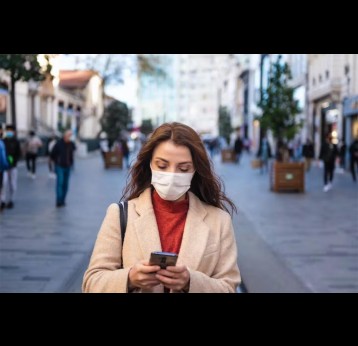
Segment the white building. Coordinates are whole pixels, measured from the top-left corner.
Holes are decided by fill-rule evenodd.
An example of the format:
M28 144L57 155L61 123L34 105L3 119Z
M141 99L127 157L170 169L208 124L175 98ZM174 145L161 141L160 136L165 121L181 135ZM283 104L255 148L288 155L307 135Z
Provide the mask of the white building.
M347 134L346 131L345 119L343 116L343 103L345 99L349 94L353 95L357 82L357 66L355 54L308 54L308 82L309 122L311 126L312 136L314 140L316 152L317 154L327 134L332 134L336 142L340 139L345 139Z
M71 128L80 138L87 139L95 138L100 131L100 118L102 117L104 107L103 103L102 80L96 71L88 70L66 70L60 71L59 78L58 111L58 117L57 121L59 130L66 128Z
M150 119L155 127L165 121L177 121L182 122L194 128L197 132L202 134L206 133L214 135L218 135L219 86L220 88L221 75L227 63L228 54L188 54L164 55L158 55L160 62L160 66L166 73L165 77L144 75L139 76L138 101L138 108L136 115L143 120Z
M220 82L222 81L222 77L228 62L228 54L180 54L178 63L177 86L178 112L178 121L182 122L192 127L200 134L205 134L218 135L218 119Z
M54 123L53 119L55 112L56 105L55 98L55 91L58 71L56 63L57 54L49 54L49 59L52 66L52 78L49 74L43 82L28 82L16 81L15 86L16 114L16 121L17 133L19 137L25 137L30 129L37 129L40 135L53 129L50 125ZM0 112L0 124L12 124L11 116L10 89L10 78L8 73L0 70L0 81L3 86L0 92L0 102L2 105ZM44 56L42 53L39 57L40 64L44 63Z
M231 118L231 124L233 128L241 127L243 124L243 92L239 92L243 89L241 88L242 81L239 77L241 71L239 62L238 58L233 54L227 55L227 63L225 67L221 76L220 86L219 91L219 105L227 108L230 114Z
M306 139L312 139L310 131L310 127L309 120L307 116L308 112L307 91L306 83L307 77L307 54L286 54L286 61L290 67L292 76L292 80L290 82L290 86L294 88L294 97L298 102L298 104L301 110L300 114L297 115L298 120L303 121L303 126L300 132L297 137L301 140L301 143L305 142Z
M237 67L231 72L232 84L237 88L235 97L236 107L236 112L233 107L231 107L232 111L232 123L233 127L239 126L242 138L247 138L251 140L251 147L254 152L257 151L260 137L259 123L256 119L261 113L257 105L260 99L261 76L260 63L261 56L258 54L236 54L235 57ZM236 79L236 83L234 84L234 78Z
M163 74L157 73L151 74L143 73L139 73L138 78L138 87L137 91L138 101L138 105L135 111L135 121L139 126L143 119L144 120L150 119L152 123L155 127L164 122L177 120L176 93L176 83L177 55L167 54L143 54L148 59L157 62L159 68L164 72Z
M16 112L17 132L19 137L25 137L29 130L33 129L41 136L49 136L54 132L58 134L65 129L72 129L77 137L87 139L96 137L100 130L100 125L99 121L103 113L102 79L95 71L82 70L68 71L59 71L57 61L59 55L50 55L50 62L52 66L51 77L49 74L43 82L23 82L19 81L15 84L16 102ZM11 123L10 97L9 92L10 79L8 75L5 71L0 71L0 123ZM40 65L44 58L43 55L39 55Z

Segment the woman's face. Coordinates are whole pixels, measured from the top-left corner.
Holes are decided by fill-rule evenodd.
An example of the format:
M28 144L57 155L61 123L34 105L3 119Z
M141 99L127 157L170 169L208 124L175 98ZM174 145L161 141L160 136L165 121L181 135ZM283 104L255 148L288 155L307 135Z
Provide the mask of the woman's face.
M193 164L192 159L191 153L188 147L184 146L179 146L175 145L173 141L169 140L158 144L153 152L151 162L151 166L153 170L165 172L178 173L190 173L194 172L195 168Z

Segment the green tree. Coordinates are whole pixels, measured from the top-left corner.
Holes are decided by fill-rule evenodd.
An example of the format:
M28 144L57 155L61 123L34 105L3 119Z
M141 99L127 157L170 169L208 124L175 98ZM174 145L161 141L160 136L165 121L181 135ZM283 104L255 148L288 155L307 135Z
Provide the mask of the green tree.
M228 144L230 143L230 136L233 130L232 126L231 125L231 117L227 107L221 106L220 105L219 112L219 135L225 138Z
M41 66L38 61L38 54L0 54L0 69L3 69L9 73L11 82L10 88L11 106L12 124L16 127L16 108L15 89L15 85L17 81L41 81L45 79L47 74L51 74L52 67L49 61L49 56L45 55L46 62L45 66Z
M107 133L110 146L119 136L120 136L121 132L126 130L131 121L130 113L128 108L126 104L122 102L118 101L114 101L105 109L104 114L101 120L102 131Z
M262 110L262 116L259 118L262 130L265 132L269 129L271 130L277 142L286 147L288 141L294 138L302 126L302 121L298 121L296 115L302 112L297 103L299 102L294 99L294 89L288 85L288 81L292 78L290 69L288 64L281 62L282 57L278 56L277 61L272 64L269 77L268 89L263 91L262 100L257 104Z
M141 132L146 135L150 134L153 130L153 127L151 119L143 119L142 123L140 127L141 128Z

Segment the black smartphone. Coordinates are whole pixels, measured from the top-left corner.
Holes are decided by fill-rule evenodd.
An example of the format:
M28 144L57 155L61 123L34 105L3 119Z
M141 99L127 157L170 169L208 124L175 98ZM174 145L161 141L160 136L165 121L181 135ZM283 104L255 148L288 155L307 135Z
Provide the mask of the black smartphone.
M152 252L150 258L150 265L159 265L162 269L166 269L167 266L175 266L177 261L178 256L176 253L166 252L162 252L156 251L158 252Z

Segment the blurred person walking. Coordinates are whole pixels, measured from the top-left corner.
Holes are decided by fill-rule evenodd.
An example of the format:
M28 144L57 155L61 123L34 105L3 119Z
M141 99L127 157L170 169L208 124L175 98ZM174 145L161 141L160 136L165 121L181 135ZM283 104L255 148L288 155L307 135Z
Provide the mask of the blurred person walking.
M55 170L57 178L56 189L56 206L61 207L65 206L65 202L69 184L70 172L71 168L74 163L74 152L76 149L75 144L71 141L72 131L68 130L63 133L63 138L58 141L54 146L52 151L50 155L55 164Z
M12 125L7 125L6 128L4 141L7 158L9 166L3 173L3 186L1 194L1 208L5 208L5 207L10 209L14 207L14 199L15 193L17 189L17 163L21 156L21 152L20 143L16 136L16 128Z
M269 160L272 156L271 148L267 138L266 136L263 136L260 143L258 153L257 151L257 156L261 161L260 173L262 174L264 171L268 172L268 164Z
M320 152L319 159L323 161L324 167L324 186L323 191L325 192L329 191L332 187L334 176L335 164L338 153L337 145L332 143L332 134L327 134L325 143L322 146Z
M307 172L310 171L311 165L312 160L313 160L315 155L314 152L314 147L312 141L309 139L307 139L305 144L303 145L302 152L302 156L304 157L306 170Z
M1 127L0 128L0 197L1 195L3 184L3 174L5 170L9 168L9 164L7 158L6 152L5 145L2 138L3 136L3 131ZM0 213L3 209L3 206L1 202L0 203Z
M127 141L125 137L124 137L120 140L120 144L123 157L125 160L125 162L127 169L130 168L129 155L130 154L128 145Z
M40 138L36 136L34 131L31 130L29 133L29 137L26 142L26 148L25 146L26 154L26 164L29 177L30 176L34 179L36 176L36 161L38 153L39 148L42 147L43 144Z
M50 178L56 178L55 169L55 164L53 160L50 155L58 139L56 135L54 134L53 134L50 139L48 143L47 149L48 159L49 177Z
M340 141L339 152L339 156L340 172L343 173L344 173L346 164L345 165L346 158L346 154L347 148L346 143L342 140Z
M106 153L109 152L109 143L107 134L105 132L101 132L100 136L99 137L99 144L102 157L105 162L106 159Z
M356 171L358 171L358 132L354 140L351 144L349 148L350 158L350 168L353 180L355 183L357 180L356 175Z
M243 148L243 142L241 138L240 134L238 134L234 144L234 150L236 157L237 163L240 164L240 160Z
M111 293L128 293L132 292L159 293L167 292L178 293L230 293L234 293L241 280L237 260L237 249L231 216L228 211L236 211L235 205L224 193L220 179L215 175L203 143L198 134L191 128L183 124L173 122L159 126L141 149L130 172L130 181L124 191L122 198L128 201L128 220L123 240L120 226L123 222L117 203L109 206L98 235L89 265L84 275L82 288L83 292ZM164 269L149 262L151 252L159 250L178 254L177 264Z

